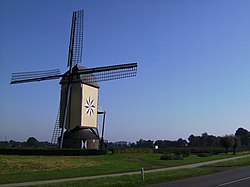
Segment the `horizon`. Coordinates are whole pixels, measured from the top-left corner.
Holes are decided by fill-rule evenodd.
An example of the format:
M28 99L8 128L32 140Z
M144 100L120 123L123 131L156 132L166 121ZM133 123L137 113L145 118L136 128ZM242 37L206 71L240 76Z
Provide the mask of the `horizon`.
M179 140L184 141L187 143L185 146L189 146L190 142L192 144L192 140L190 141L189 138L185 139L181 138L175 139L177 140L159 139L154 140L148 139L149 140L141 138L135 141L131 141L123 140L114 141L104 140L105 144L113 144L118 145L125 144L125 145L130 147L133 143L134 144L137 146L138 142L143 141L151 141L154 146L157 142L158 141L164 141L162 142L168 141L173 143L175 142L179 142ZM221 136L215 136L211 134L208 134L205 132L200 135L196 135L192 134L188 137L194 136L195 137L199 137L199 139L204 137L204 134L208 135L206 136L208 137L212 136L213 137L221 139L222 138L226 136L237 137L237 135L236 134L239 129L241 129L245 130L250 134L249 130L241 127L237 129L235 133L228 134ZM44 143L53 144L52 142L48 141L41 141L37 139L35 138L37 137L28 137L26 141L8 140L0 140L0 142L6 142L11 143L9 142L13 141L17 143L24 143L28 142L30 138L34 138L36 140L40 143ZM183 145L181 144L182 145L170 146L171 147L176 147ZM211 147L211 144L210 146L207 147ZM192 148L193 145L191 145ZM212 148L214 146L213 144ZM206 137L205 139L207 139ZM202 140L201 142L203 142Z
M106 139L106 140L103 141L108 141L110 143L124 142L131 143L135 143L140 140L144 140L147 141L149 140L155 142L159 140L175 141L179 141L177 140L181 139L185 140L189 142L189 140L187 139L192 135L197 136L201 136L205 133L207 133L208 136L222 137L226 135L235 135L236 131L240 128L246 129L245 130L249 131L249 130L242 127L237 128L234 133L227 134L216 136L212 134L210 134L206 132L204 132L198 135L196 134L190 134L188 138L181 138L183 137L180 137L176 139L145 139L142 137L137 140L133 141L123 140L110 141ZM0 138L0 141L13 141L11 140L15 141L20 142L25 142L24 140L20 141L21 140L17 140L11 139L7 140L7 136L5 140L1 140ZM40 142L51 142L47 140L40 140L35 137L32 138L34 138ZM33 137L28 137L27 136L26 141L30 138L31 138Z

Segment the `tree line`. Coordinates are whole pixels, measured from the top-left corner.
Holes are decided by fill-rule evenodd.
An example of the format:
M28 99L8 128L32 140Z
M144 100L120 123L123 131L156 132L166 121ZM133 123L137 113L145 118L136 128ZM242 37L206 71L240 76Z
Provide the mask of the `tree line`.
M33 137L29 137L26 142L21 142L12 140L8 141L0 141L0 147L51 147L54 145L49 142L45 141L39 141L35 138Z
M107 143L107 146L112 148L115 147L145 147L143 148L158 146L158 148L179 147L197 147L201 148L210 147L223 147L226 149L226 153L229 148L242 148L249 149L250 147L250 132L247 130L243 128L238 128L234 134L219 136L210 135L206 133L196 136L192 134L189 136L188 140L187 140L180 138L179 139L174 141L168 140L155 140L157 141L140 139L134 143L118 142L113 143L111 142Z
M212 147L223 147L226 149L226 153L229 148L239 148L250 149L250 132L243 128L238 128L234 134L227 135L223 136L218 136L210 135L206 133L196 136L191 134L187 140L180 138L177 140L172 141L170 140L157 140L155 141L151 140L147 140L141 139L135 142L129 142L123 141L115 142L111 142L105 141L105 148L126 147L137 147L142 148L153 147L158 146L158 148L181 147L197 147L201 148ZM26 142L20 142L11 140L9 141L0 141L0 147L51 147L54 145L49 142L45 141L46 142L39 142L35 137L29 137Z

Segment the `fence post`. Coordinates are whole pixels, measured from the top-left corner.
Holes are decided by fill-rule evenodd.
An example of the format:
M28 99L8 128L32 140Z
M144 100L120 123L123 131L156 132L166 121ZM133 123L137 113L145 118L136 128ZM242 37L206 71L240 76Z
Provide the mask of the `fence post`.
M144 182L144 168L142 166L141 171L142 182L143 180Z

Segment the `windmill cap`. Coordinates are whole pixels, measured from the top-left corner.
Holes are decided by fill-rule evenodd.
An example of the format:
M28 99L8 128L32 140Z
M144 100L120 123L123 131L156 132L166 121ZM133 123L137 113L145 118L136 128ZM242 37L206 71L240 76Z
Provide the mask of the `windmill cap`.
M74 83L75 82L81 82L82 84L86 84L90 86L92 86L98 88L99 88L99 85L98 85L96 77L91 73L85 74L79 74L79 71L82 70L87 69L87 68L78 64L76 64L72 69L73 78L72 82ZM60 84L64 84L68 82L68 79L69 69L64 75L60 82Z

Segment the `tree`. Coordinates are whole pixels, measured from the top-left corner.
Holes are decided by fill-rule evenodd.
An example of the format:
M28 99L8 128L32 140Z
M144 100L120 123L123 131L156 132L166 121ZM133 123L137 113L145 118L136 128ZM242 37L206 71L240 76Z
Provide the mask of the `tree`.
M208 135L206 139L206 142L207 146L213 147L217 147L220 146L219 139L220 138L212 135Z
M198 136L190 135L188 139L189 141L189 146L194 147L216 147L220 146L219 140L220 142L220 137L218 137L211 135L206 134L208 133L204 133L200 136Z
M233 146L235 145L235 137L232 135L226 135L220 139L220 143L226 150L226 154L228 154L228 149Z
M39 146L39 141L37 140L35 140L37 139L33 137L29 137L26 143L28 147L35 147Z
M181 138L179 138L177 142L178 143L178 147L186 147L187 145L187 141Z
M188 139L189 141L189 146L194 147L200 147L200 143L199 138L198 136L194 136L193 134L191 135L190 135Z
M236 137L239 137L241 144L241 146L249 147L250 145L250 132L243 128L238 128L235 134Z
M145 141L147 140L140 139L140 140L136 142L137 147L153 147L153 144L154 142L150 140Z

